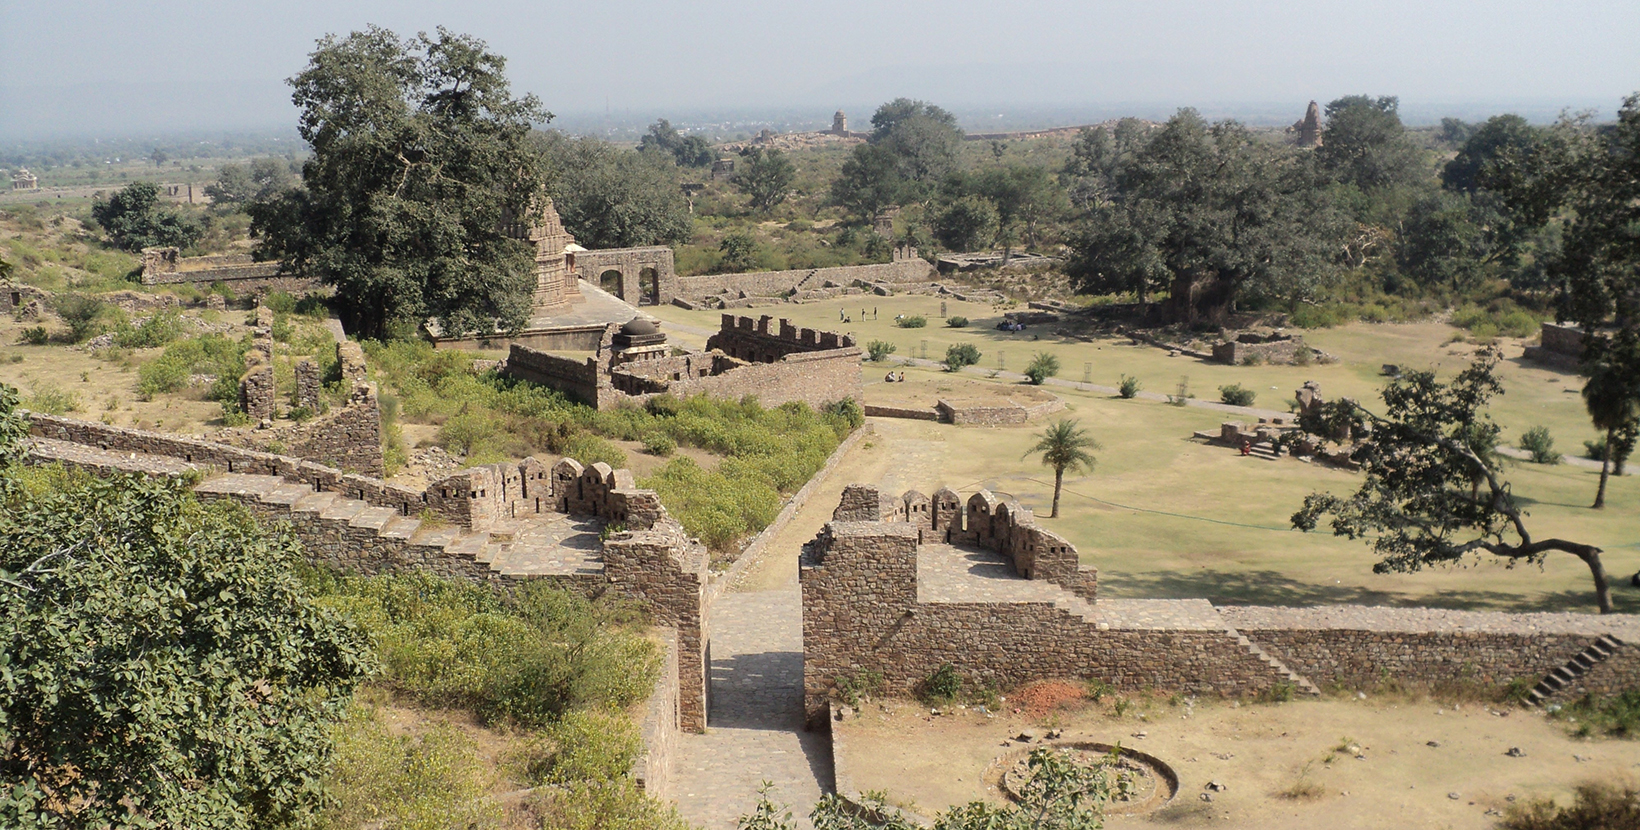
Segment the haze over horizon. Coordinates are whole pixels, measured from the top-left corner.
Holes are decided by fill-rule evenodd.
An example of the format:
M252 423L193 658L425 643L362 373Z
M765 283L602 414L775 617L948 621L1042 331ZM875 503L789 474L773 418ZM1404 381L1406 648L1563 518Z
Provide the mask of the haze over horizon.
M1400 96L1407 121L1427 123L1447 114L1473 119L1508 110L1547 121L1563 108L1591 108L1608 117L1640 84L1640 17L1627 2L1587 0L1553 6L1520 2L1387 2L1368 7L1293 2L1239 3L1175 0L1146 4L1053 0L1012 7L972 1L743 5L712 1L685 6L633 0L575 4L471 3L457 8L422 0L333 4L296 0L278 4L197 0L129 5L80 0L16 0L0 9L0 140L211 130L290 128L296 115L283 80L300 70L318 38L376 24L405 36L441 27L479 37L506 59L514 91L538 94L564 128L594 130L612 123L742 117L822 128L838 106L863 125L877 103L902 95L930 100L958 113L968 129L1037 127L1123 115L1163 116L1182 105L1255 123L1290 123L1308 102L1357 93Z

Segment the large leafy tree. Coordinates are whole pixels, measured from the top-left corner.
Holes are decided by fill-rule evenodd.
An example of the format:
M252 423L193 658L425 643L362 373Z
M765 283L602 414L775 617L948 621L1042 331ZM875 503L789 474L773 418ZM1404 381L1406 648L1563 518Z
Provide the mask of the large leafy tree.
M898 98L879 107L871 119L873 129L866 144L855 147L832 186L832 201L868 221L886 206L928 199L944 179L958 171L958 151L964 136L952 114L933 104L906 98Z
M1427 176L1421 152L1409 139L1398 114L1398 98L1391 96L1369 97L1362 94L1335 99L1325 107L1326 122L1322 145L1314 151L1316 158L1338 181L1371 191L1414 184Z
M349 624L313 603L290 568L297 555L288 537L268 537L242 509L223 503L202 505L180 483L122 475L94 477L48 471L20 472L20 441L26 430L14 390L0 384L0 682L0 825L10 827L108 828L115 827L281 828L299 825L320 805L330 743L329 728L342 714L369 660L366 644Z
M831 200L860 220L869 221L887 207L905 202L911 187L902 174L895 154L888 147L868 143L856 147L842 166L838 176L831 184Z
M1005 258L1016 240L1022 239L1029 246L1036 247L1043 225L1063 213L1067 203L1065 191L1049 170L1041 165L1007 165L986 170L977 176L974 189L992 202L998 214L1000 238L1005 247Z
M1097 206L1073 244L1069 274L1083 291L1121 286L1144 293L1162 279L1172 284L1169 312L1176 321L1220 320L1244 298L1289 305L1315 300L1332 278L1343 226L1305 158L1298 152L1259 141L1243 126L1231 120L1209 125L1193 110L1184 108L1112 172L1110 202Z
M1472 554L1491 554L1513 564L1540 563L1550 552L1564 552L1580 558L1591 571L1599 611L1609 614L1613 609L1600 547L1559 538L1535 539L1528 529L1526 512L1501 473L1499 461L1492 452L1499 430L1485 412L1489 400L1503 391L1495 373L1497 354L1487 353L1448 383L1438 382L1433 371L1412 371L1391 382L1382 392L1384 411L1376 413L1349 399L1330 402L1300 417L1303 430L1315 435L1370 434L1353 455L1366 474L1360 489L1349 498L1326 493L1311 494L1291 520L1296 528L1309 532L1329 516L1334 535L1367 540L1380 557L1375 573L1414 572L1425 567L1456 564Z
M716 156L711 144L703 137L697 135L683 136L666 119L658 119L640 140L638 151L671 156L678 166L699 168L711 165Z
M625 150L595 138L573 139L553 130L538 134L538 141L554 174L550 190L561 219L580 244L590 248L617 248L679 243L689 240L693 227L686 202L674 177L676 170L654 153Z
M130 251L139 251L144 248L169 246L186 247L198 241L203 232L198 224L174 208L163 205L156 184L145 181L134 181L115 193L106 201L98 199L91 208L92 216L119 248Z
M254 159L248 164L231 163L222 165L218 172L218 180L204 187L204 194L211 198L213 205L228 209L235 209L250 202L271 199L294 184L299 170L294 164L283 159L269 157Z
M533 250L523 231L540 210L546 172L530 135L533 123L551 119L535 96L513 97L504 74L504 59L487 51L482 41L444 31L403 40L388 30L373 27L339 39L331 35L320 41L306 69L290 80L300 114L298 130L313 150L303 167L303 187L252 204L253 231L262 236L261 254L281 261L286 270L311 274L338 288L335 304L350 330L375 338L431 318L447 333L516 328L528 318L534 282Z
M751 146L740 152L741 162L733 181L736 188L749 197L750 203L754 208L767 212L783 202L790 195L796 176L796 169L791 160L780 150Z

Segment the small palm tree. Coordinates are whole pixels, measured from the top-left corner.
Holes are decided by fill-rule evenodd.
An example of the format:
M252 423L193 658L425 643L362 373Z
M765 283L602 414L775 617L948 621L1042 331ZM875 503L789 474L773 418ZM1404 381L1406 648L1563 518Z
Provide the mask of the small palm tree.
M1052 507L1050 518L1057 518L1063 479L1066 470L1092 470L1097 459L1087 451L1101 449L1101 445L1072 419L1063 419L1049 425L1038 437L1038 441L1023 457L1039 454L1043 464L1054 469L1055 477Z

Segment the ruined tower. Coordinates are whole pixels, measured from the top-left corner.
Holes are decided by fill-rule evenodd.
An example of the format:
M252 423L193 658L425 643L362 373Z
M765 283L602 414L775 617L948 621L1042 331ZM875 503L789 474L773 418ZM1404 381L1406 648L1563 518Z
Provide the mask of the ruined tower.
M831 131L830 132L835 135L846 135L848 131L847 126L847 119L845 113L841 110L837 110L834 115Z
M1287 132L1294 135L1295 144L1302 148L1314 148L1320 146L1322 141L1320 110L1316 101L1312 100L1309 104L1304 117L1288 128Z

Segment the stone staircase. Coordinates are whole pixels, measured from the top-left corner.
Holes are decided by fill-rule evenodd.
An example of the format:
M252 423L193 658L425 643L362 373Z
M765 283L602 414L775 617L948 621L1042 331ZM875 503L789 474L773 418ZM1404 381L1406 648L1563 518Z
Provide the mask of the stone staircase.
M1279 460L1282 454L1282 447L1270 441L1253 442L1249 447L1249 456L1263 460L1272 461Z
M1281 661L1268 653L1244 635L1232 628L1226 628L1227 632L1234 636L1241 647L1249 653L1263 662L1285 678L1301 694L1318 697L1322 693L1309 679L1293 671Z
M1571 686L1586 673L1602 663L1623 646L1623 642L1610 635L1602 635L1563 665L1548 673L1528 693L1527 701L1528 705L1539 705Z

